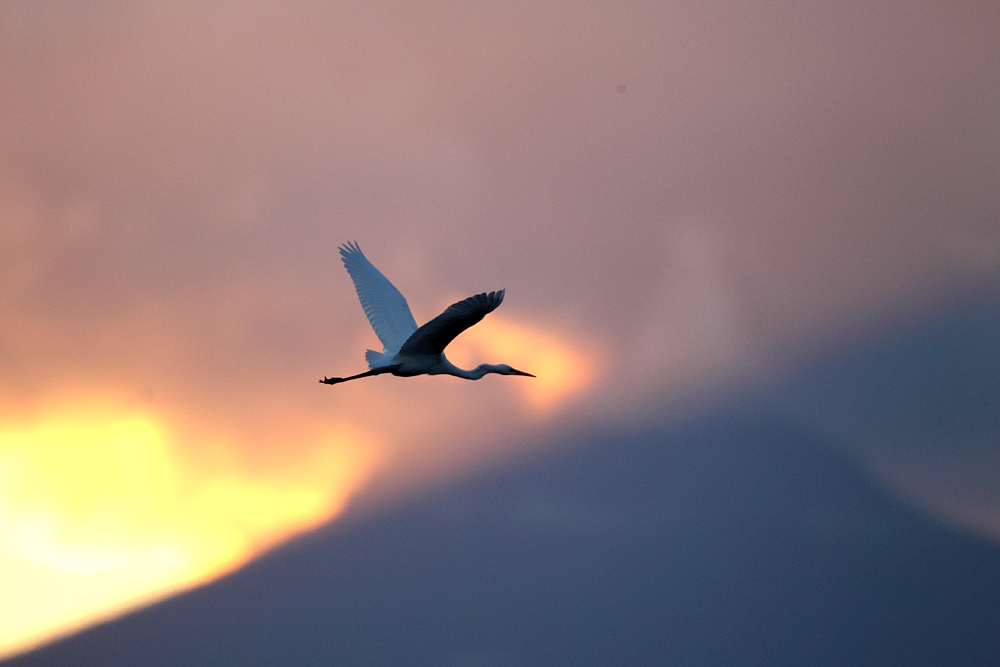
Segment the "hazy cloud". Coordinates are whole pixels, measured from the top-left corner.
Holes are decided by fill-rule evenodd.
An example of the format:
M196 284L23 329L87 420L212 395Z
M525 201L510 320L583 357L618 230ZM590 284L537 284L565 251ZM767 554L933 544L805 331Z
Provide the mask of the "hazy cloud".
M381 488L436 475L524 445L524 432L631 410L648 396L759 369L846 326L971 283L990 283L1000 271L998 9L977 3L605 3L508 2L484 7L438 1L405 7L394 3L219 2L3 2L0 13L0 405L11 424L32 423L68 394L82 406L107 395L129 410L145 410L187 434L222 433L247 469L264 470L293 449L307 459L342 428L352 429L382 455ZM408 297L417 321L427 321L452 301L480 291L507 287L507 302L494 316L505 345L472 348L532 360L526 346L547 351L536 363L549 368L584 368L541 390L512 382L452 383L375 379L359 387L319 388L318 377L363 369L362 350L374 342L335 250L355 239ZM185 456L198 456L205 438L191 436L170 443Z

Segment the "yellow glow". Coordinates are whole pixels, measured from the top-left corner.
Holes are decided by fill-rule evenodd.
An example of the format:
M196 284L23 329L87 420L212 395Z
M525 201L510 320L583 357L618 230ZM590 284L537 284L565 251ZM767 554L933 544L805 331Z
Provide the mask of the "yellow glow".
M506 363L520 370L532 373L537 377L517 384L533 408L540 412L549 412L571 398L592 386L600 370L600 355L593 345L587 345L538 326L520 322L516 323L493 314L464 333L448 348L448 356L459 365L470 365L476 363Z
M0 656L8 655L54 636L201 582L237 566L275 541L335 516L372 469L375 450L361 435L347 427L331 426L301 449L310 452L281 470L269 470L266 478L249 472L231 461L214 467L188 460L164 423L150 416L122 410L68 410L15 427L0 427L0 591L6 603L0 607Z

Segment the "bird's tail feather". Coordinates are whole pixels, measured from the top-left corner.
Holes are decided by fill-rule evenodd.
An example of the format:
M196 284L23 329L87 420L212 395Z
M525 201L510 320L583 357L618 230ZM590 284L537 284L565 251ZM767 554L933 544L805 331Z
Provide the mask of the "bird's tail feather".
M368 349L364 355L370 369L374 369L388 365L389 358L386 357L383 353Z

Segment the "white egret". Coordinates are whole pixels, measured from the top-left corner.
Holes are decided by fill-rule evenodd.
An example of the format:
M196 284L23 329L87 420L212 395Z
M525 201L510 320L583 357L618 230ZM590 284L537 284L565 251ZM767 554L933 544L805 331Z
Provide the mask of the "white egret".
M323 378L320 383L333 384L386 373L406 377L424 374L434 375L447 374L466 379L477 380L490 373L536 377L505 364L482 364L471 370L460 369L445 357L444 348L460 333L480 321L503 302L504 290L478 294L451 305L440 315L418 328L404 297L380 271L365 257L357 243L348 242L339 249L344 264L355 286L359 299L373 329L383 345L383 352L367 350L365 355L370 371L347 377Z

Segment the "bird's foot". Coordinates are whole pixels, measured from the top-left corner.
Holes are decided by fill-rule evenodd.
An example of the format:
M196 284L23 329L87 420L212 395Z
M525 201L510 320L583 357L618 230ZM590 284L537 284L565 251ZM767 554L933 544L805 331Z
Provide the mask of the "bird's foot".
M325 377L318 382L328 384L335 384L343 382L343 378L329 378Z

